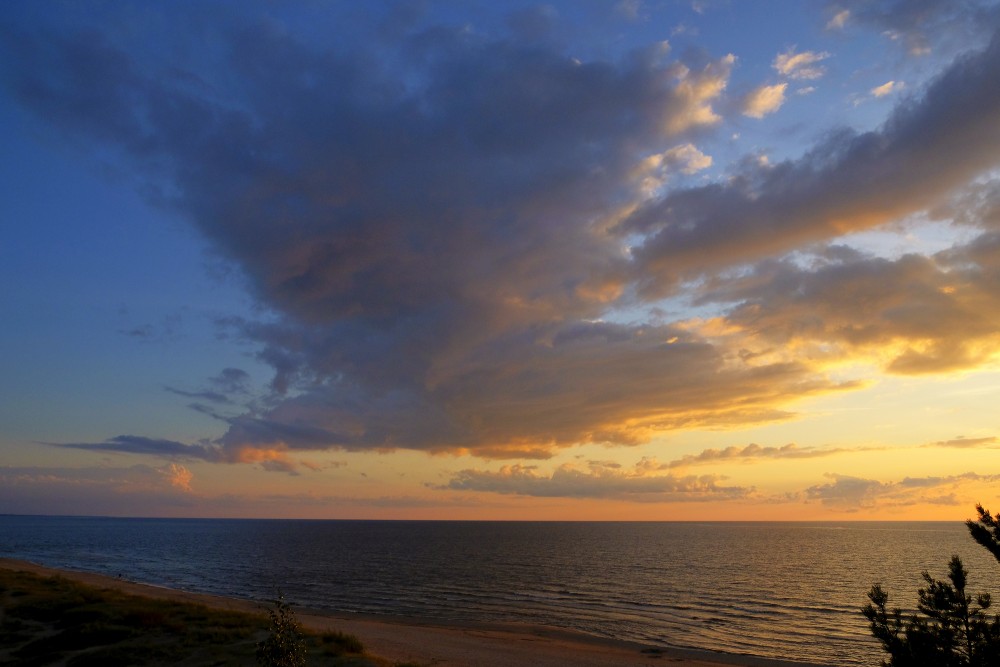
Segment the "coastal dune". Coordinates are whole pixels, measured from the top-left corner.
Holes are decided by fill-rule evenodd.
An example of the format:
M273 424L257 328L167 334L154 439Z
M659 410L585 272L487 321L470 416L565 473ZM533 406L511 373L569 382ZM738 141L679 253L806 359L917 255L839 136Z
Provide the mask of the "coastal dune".
M305 627L316 632L339 631L359 636L369 652L390 662L410 662L436 667L509 667L519 665L531 665L535 667L560 667L572 665L578 667L653 667L667 664L678 667L809 667L806 663L781 661L648 646L632 642L617 641L552 627L516 624L453 623L446 625L413 619L373 617L337 614L297 608L296 615ZM260 613L264 608L256 601L216 596L139 583L94 573L57 569L12 559L0 559L0 568L49 576L60 576L84 584L149 598L201 604L214 609Z

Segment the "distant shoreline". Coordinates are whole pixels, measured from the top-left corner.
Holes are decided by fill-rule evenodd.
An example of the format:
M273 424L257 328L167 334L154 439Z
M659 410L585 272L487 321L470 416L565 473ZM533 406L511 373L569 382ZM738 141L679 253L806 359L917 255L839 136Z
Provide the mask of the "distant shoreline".
M309 629L320 631L336 630L357 635L371 653L392 661L418 662L439 667L505 667L512 665L599 667L613 665L624 667L652 667L666 663L682 667L817 667L809 664L702 651L647 646L634 642L604 638L560 628L516 623L440 622L411 618L369 615L341 614L296 607L297 618ZM0 568L49 576L60 576L85 584L151 598L199 603L211 608L260 613L264 610L260 603L251 600L219 596L136 582L95 573L49 567L14 559L0 558Z

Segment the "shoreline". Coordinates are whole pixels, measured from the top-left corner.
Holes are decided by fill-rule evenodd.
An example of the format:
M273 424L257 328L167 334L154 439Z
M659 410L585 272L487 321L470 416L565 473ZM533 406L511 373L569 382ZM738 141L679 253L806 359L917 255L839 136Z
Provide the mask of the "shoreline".
M606 638L558 627L517 623L445 622L417 618L350 614L295 607L295 614L305 628L318 632L339 631L358 636L369 653L392 662L415 662L436 667L507 667L511 665L529 664L538 667L603 667L609 665L625 667L652 667L666 663L679 667L824 667L818 663L807 663L686 649L658 647L625 640ZM49 576L60 576L81 583L149 598L198 603L211 608L263 614L264 604L252 600L219 596L136 582L96 573L50 567L16 559L0 558L0 568Z

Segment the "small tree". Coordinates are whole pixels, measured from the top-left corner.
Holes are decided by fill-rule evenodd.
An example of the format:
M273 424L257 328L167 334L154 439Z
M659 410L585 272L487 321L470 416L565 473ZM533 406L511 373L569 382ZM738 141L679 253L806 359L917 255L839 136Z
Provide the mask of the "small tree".
M927 586L918 590L918 610L920 614L904 618L901 609L887 609L889 595L876 583L868 594L870 602L861 611L869 621L871 632L889 655L889 660L882 662L883 667L994 667L1000 664L1000 616L989 617L987 611L991 605L990 594L979 594L974 600L966 591L968 573L957 554L950 560L948 581L936 580L926 572L922 574ZM972 536L1000 560L1000 530L990 513L978 505L979 522L966 521Z
M291 608L284 600L283 596L279 591L278 598L268 610L270 625L270 633L268 637L257 644L256 651L257 663L263 667L304 667L306 663L306 649L301 626L295 617Z

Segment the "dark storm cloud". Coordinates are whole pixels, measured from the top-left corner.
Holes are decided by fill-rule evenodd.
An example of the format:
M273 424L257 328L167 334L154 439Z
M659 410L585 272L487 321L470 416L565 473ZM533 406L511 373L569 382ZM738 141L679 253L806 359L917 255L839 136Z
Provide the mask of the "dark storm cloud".
M662 46L617 62L580 62L542 45L491 39L442 26L409 33L399 43L400 69L394 70L363 54L327 52L302 44L271 25L225 30L220 36L228 85L241 93L223 103L207 69L154 71L100 35L17 36L17 66L8 70L9 82L25 103L60 129L119 148L174 207L188 215L219 252L240 265L258 298L281 316L270 323L235 323L240 334L260 345L259 358L274 367L275 407L234 417L220 442L227 452L264 449L373 448L469 449L490 456L547 456L550 448L581 441L638 442L654 428L683 424L770 419L788 414L769 405L770 399L810 393L827 386L793 365L733 370L724 353L679 331L593 322L625 287L629 258L606 225L637 193L636 163L719 120L710 106L725 87L732 58L690 66L668 59ZM511 16L518 32L541 38L545 14ZM182 395L221 403L232 387L215 386ZM121 450L137 446L115 440L105 444Z
M61 135L118 156L148 198L190 220L217 252L239 268L255 298L272 316L265 322L228 321L230 332L257 345L259 359L273 367L272 396L236 418L210 413L227 422L229 431L210 447L123 436L78 448L252 462L289 471L292 450L406 448L542 458L558 447L584 442L635 444L663 429L697 426L719 427L786 418L789 401L838 387L799 363L763 363L679 326L601 322L612 305L635 305L636 294L665 294L677 277L742 263L853 229L872 226L924 206L998 161L1000 42L955 63L922 97L907 101L879 132L832 137L803 158L714 186L676 191L619 220L649 195L641 165L678 150L722 120L715 110L735 61L731 56L681 63L660 44L617 61L580 61L544 43L546 15L511 16L519 40L494 39L464 28L396 22L387 41L355 39L343 51L299 41L277 21L215 21L206 41L214 46L196 57L176 48L168 61L132 57L127 35L102 27L77 33L37 33L6 29L3 77L22 102ZM224 373L206 387L177 393L220 403L246 390L246 376Z

